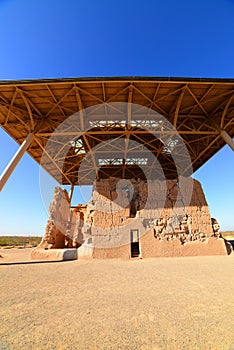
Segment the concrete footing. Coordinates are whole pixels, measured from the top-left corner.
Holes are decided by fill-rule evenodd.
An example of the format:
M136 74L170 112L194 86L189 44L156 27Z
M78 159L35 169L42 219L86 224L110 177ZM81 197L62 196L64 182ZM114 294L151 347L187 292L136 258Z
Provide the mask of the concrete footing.
M86 245L84 244L78 248L78 259L88 259L93 258L93 247L90 245Z
M72 249L74 248L68 249L39 249L37 248L33 250L31 254L31 259L34 260L41 260L56 261L60 261L75 260L78 258L77 249Z

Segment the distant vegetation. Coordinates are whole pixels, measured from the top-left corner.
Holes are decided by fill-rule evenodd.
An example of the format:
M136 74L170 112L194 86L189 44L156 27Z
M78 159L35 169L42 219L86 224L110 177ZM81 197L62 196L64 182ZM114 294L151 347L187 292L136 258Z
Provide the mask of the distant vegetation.
M34 236L0 236L0 247L9 246L37 246L41 241L42 237ZM228 240L234 240L234 231L224 231L226 232L221 232L223 238L227 239Z
M226 232L221 232L223 238L227 239L228 240L234 240L234 231L224 231Z
M0 247L3 246L26 246L28 245L33 246L37 246L41 241L42 237L32 236L0 236Z

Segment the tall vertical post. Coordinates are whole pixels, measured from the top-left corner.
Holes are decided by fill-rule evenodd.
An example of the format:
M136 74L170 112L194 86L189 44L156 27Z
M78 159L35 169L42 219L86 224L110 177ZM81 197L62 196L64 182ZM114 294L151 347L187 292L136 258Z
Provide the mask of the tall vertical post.
M72 184L70 190L69 197L69 201L70 205L71 205L73 193L74 191L74 184Z
M32 133L30 133L21 145L20 147L7 166L0 177L0 191L2 190L6 183L16 167L19 162L27 150L31 143L33 139L34 134Z

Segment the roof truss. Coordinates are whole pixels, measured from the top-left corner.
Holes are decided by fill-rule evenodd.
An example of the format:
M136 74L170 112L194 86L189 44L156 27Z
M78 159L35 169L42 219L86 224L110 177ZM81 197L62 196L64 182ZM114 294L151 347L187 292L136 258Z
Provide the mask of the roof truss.
M223 129L234 138L234 80L228 79L136 78L93 78L88 79L63 79L5 82L0 82L0 126L21 145L30 132L34 132L34 139L27 152L40 164L43 156L45 160L43 167L57 180L65 184L79 184L77 173L82 165L82 174L86 175L87 183L91 182L90 173L105 177L117 175L123 178L128 177L144 177L141 168L156 177L155 163L145 166L126 160L146 158L143 151L139 149L129 154L129 144L134 141L142 145L153 154L160 163L169 178L176 178L176 170L170 152L165 151L175 140L175 132L171 130L154 130L154 139L145 128L146 124L150 122L150 115L145 115L145 106L166 118L174 126L184 142L190 155L194 172L226 144L220 134ZM86 131L79 134L69 123L66 129L56 134L56 130L62 122L79 111L79 128ZM128 102L129 106L126 115L125 122L115 119L113 115L121 113L116 105L111 107L111 112L107 104L112 102ZM80 138L80 150L70 144L65 160L60 156L66 147L64 140L76 141ZM94 115L93 125L86 128L89 117L86 113L87 109L92 106ZM132 117L131 103L143 106L137 110L140 118ZM115 151L113 147L116 139L125 139L121 150ZM49 154L46 146L49 139L56 145L54 153ZM103 142L107 142L111 145L110 149L101 150L100 146ZM99 160L104 158L111 161L100 167ZM83 160L89 153L90 159L85 167ZM123 160L117 165L120 153ZM104 111L100 112L100 105L104 106ZM98 145L99 149L95 151Z

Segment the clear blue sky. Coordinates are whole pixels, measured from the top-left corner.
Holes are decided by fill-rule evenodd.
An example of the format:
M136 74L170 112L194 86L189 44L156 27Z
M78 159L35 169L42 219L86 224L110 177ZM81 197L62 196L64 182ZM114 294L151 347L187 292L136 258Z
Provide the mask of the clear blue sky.
M234 0L199 0L195 1L153 0L138 1L134 0L83 0L78 1L68 0L64 1L0 0L0 31L1 35L0 58L0 79L54 78L60 77L115 76L172 76L195 77L234 77L234 27L233 23L234 13ZM43 234L47 216L40 194L39 179L39 166L26 154L0 195L0 234ZM201 181L210 207L211 215L217 218L223 231L234 229L234 153L226 146L197 172L194 177ZM2 171L19 146L0 129L1 150L0 155L0 171ZM78 193L74 200L79 203Z

